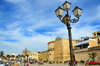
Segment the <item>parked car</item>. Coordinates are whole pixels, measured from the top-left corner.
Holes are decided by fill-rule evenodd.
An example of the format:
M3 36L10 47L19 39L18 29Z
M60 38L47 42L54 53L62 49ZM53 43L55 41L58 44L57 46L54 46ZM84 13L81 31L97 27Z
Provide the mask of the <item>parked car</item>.
M12 65L12 62L9 62L9 65Z
M34 62L32 61L30 61L30 64L34 64Z

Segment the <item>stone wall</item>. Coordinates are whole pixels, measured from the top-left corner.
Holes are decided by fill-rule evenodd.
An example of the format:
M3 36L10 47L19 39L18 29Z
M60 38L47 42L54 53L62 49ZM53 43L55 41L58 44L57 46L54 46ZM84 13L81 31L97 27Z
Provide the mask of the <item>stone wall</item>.
M40 55L39 60L46 61L47 61L48 57L48 50L46 51L40 52Z
M62 48L62 42L61 38L56 38L54 48L54 61L57 61L55 62L60 61L58 62L63 61Z
M63 52L62 50L63 54L63 62L69 60L70 60L70 54L69 43L69 39L66 39L62 38L62 48Z
M48 61L54 61L54 50L50 50L48 53L49 57L48 55Z
M63 38L56 38L54 48L55 52L54 50L54 61L59 61L60 62L61 60L64 64L64 61L66 61L70 60L70 52L69 43L69 39ZM75 46L76 42L76 40L72 40L73 48Z
M89 56L88 52L89 53L96 52L97 54L96 58L95 56L95 61L99 61L100 63L100 46L96 46L98 47L86 48L87 49L74 50L75 59L78 61L84 60L85 61L90 59L91 60L92 60Z

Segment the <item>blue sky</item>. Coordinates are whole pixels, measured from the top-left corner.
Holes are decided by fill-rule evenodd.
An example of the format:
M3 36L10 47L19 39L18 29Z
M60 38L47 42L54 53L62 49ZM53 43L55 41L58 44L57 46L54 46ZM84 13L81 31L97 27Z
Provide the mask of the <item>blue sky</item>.
M3 50L5 54L15 53L17 54L21 54L24 49L26 48L32 52L35 51L43 51L47 50L48 46L48 42L56 39L56 37L67 38L68 38L68 32L66 28L67 28L64 24L60 22L60 21L56 16L55 11L60 5L62 8L62 4L66 1L64 0L0 0L0 50ZM72 10L77 6L81 8L82 8L82 15L77 23L71 24L72 30L72 38L74 39L78 39L81 37L87 36L92 37L92 33L98 31L100 31L100 1L98 0L69 0L67 1L71 3L71 7L69 11L69 15L71 15L71 18L75 18L73 13ZM65 11L64 13L66 13Z

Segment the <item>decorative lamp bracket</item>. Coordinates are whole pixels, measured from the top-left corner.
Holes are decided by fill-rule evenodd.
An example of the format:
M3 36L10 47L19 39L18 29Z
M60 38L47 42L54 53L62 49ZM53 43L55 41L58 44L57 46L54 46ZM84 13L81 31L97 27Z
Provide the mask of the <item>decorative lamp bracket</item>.
M79 21L79 18L76 19L76 18L73 19L72 20L71 18L70 23L75 23Z
M64 21L66 20L63 20L63 18L59 18L61 22L65 24L70 23L75 23L79 21L79 18L75 18L68 20ZM71 18L71 17L72 16L68 17Z

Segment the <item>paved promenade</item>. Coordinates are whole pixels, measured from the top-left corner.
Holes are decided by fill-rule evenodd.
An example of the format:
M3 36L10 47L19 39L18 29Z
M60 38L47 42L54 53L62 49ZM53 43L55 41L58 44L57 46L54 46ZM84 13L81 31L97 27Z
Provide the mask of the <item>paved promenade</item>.
M64 64L45 64L41 65L37 64L29 64L29 66L71 66L67 64L66 65ZM77 66L86 66L84 65L74 65ZM22 63L20 66L24 66Z

